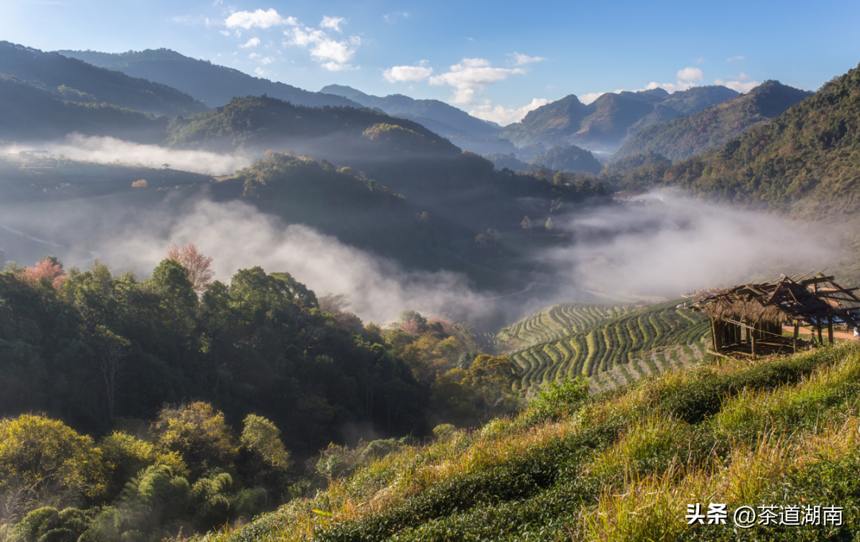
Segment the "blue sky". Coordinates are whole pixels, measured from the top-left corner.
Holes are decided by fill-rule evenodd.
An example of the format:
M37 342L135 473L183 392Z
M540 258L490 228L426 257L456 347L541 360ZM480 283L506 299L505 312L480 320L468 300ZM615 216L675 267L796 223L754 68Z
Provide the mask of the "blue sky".
M586 102L602 92L660 86L670 91L695 85L722 84L744 91L769 78L812 90L860 63L860 2L838 0L822 6L794 1L726 1L708 4L672 1L566 2L394 2L385 0L317 3L272 1L64 0L1 0L0 39L45 50L84 49L113 52L161 47L313 91L332 83L348 85L374 95L401 93L417 98L438 98L479 116L505 124L520 119L529 109L574 93Z

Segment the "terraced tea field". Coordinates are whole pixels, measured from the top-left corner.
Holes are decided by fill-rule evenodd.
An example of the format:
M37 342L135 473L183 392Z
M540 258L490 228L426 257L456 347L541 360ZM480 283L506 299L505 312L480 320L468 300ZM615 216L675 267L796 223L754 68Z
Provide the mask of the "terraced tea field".
M503 330L497 337L501 346L508 346L508 356L522 368L523 372L518 388L525 389L533 385L568 377L587 376L596 389L614 388L647 375L661 373L671 368L689 365L704 358L705 348L701 341L710 334L710 325L704 316L676 306L684 300L674 300L639 308L617 305L596 305L580 303L566 303L543 309Z

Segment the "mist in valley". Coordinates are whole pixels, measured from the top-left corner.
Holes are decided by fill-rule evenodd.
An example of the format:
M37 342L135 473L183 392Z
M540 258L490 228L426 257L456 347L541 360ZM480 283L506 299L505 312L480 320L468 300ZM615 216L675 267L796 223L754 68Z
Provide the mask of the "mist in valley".
M662 190L639 196L635 202L612 206L587 208L555 220L557 226L570 233L574 241L572 246L548 250L543 256L553 265L563 268L562 277L583 287L614 295L650 296L672 298L686 292L715 287L726 287L746 281L776 279L782 273L788 274L821 269L837 261L841 253L834 233L803 222L788 220L779 216L686 197L676 190Z
M167 164L170 168L180 170L209 175L226 175L231 174L252 164L256 157L249 153L224 154L205 151L171 149L155 145L144 145L111 137L89 136L78 134L70 134L63 139L22 145L10 145L0 148L0 153L13 154L30 151L46 151L49 155L62 156L75 160L93 162L131 164L159 168Z
M553 214L554 229L569 233L570 242L526 253L524 265L538 267L528 284L499 293L479 288L463 274L442 270L434 272L407 270L396 261L342 243L337 239L302 224L286 224L244 202L212 202L204 189L193 197L167 196L155 207L140 206L121 194L89 199L0 207L0 238L19 235L31 260L40 252L57 254L69 265L87 268L95 257L109 263L116 274L128 269L145 278L164 257L169 245L193 243L212 258L217 279L227 283L238 269L259 266L268 272L286 271L320 295L346 294L351 310L366 321L388 322L407 309L497 329L547 305L569 301L605 302L678 297L681 293L750 280L775 278L781 272L804 272L825 266L839 256L838 247L810 227L785 221L774 216L686 198L669 190L645 195L637 202L578 206L565 214ZM39 149L87 161L151 164L207 174L230 174L253 163L250 155L171 150L108 138L71 135L62 141L42 144ZM6 153L25 149L10 147Z

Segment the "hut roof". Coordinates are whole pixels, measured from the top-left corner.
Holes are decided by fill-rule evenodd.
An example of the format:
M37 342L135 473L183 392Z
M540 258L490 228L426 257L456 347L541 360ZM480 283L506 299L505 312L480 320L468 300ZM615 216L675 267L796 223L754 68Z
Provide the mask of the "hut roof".
M860 324L860 299L853 294L854 288L846 289L835 283L832 276L827 276L820 273L811 278L792 278L784 275L779 279L767 282L740 285L703 297L692 305L690 309L702 311L709 316L723 320L744 320L777 324L796 319L815 326L828 317L854 325Z

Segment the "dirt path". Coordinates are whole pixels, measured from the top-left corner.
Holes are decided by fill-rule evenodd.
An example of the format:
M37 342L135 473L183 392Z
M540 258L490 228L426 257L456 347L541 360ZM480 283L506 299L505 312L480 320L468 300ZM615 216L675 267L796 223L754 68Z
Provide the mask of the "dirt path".
M834 331L834 339L851 340L856 340L853 335L853 332L838 331ZM799 335L812 335L814 332L811 330L800 326L799 331ZM794 330L793 326L783 326L783 331L792 334ZM827 335L827 331L823 329L822 333L822 337L826 339Z

